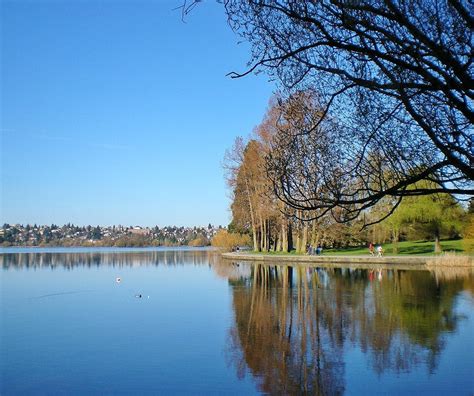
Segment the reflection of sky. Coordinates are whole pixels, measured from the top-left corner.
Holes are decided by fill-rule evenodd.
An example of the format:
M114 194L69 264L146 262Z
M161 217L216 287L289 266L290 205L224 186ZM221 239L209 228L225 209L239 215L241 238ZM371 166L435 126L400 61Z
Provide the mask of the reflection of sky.
M255 393L251 377L241 381L237 379L233 368L227 366L222 352L225 348L227 331L231 324L231 298L227 282L217 277L208 265L194 265L186 260L182 266L124 266L120 268L104 265L97 267L76 267L72 272L60 266L52 270L46 268L0 271L2 278L2 312L1 331L2 337L1 370L3 374L2 393L50 393L55 392L72 394L111 393L203 393L209 390L220 392L227 390L241 394ZM121 284L116 283L116 277L121 277Z
M240 320L247 320L247 308L251 306L264 317L255 317L255 329L264 324L271 333L279 319L271 316L281 309L277 283L267 290L252 288L252 264L220 262L213 253L191 249L154 249L146 251L67 253L1 255L1 337L0 369L3 374L2 394L44 393L93 394L105 389L110 393L222 393L253 394L261 378L255 378L245 364L243 380L238 378L236 367L230 363L225 353L229 348L229 334L237 327L235 305L240 306ZM351 292L365 295L364 309L370 319L363 323L369 325L380 306L379 291L396 281L390 271L383 271L383 282L369 279L365 271L344 269L339 275L328 269L305 268L294 272L293 287L288 293L287 309L294 326L291 335L293 359L297 357L301 334L299 304L308 301L310 313L320 312L321 337L328 361L338 364L337 349L329 347L335 340L324 331L342 328L344 370L334 372L349 394L388 393L413 393L422 390L432 394L451 394L459 390L474 390L472 361L465 358L474 354L474 302L471 294L462 291L456 298L454 316L460 317L452 333L443 331L440 336L443 341L433 372L429 373L428 350L412 340L395 325L386 350L371 350L377 343L368 342L364 352L360 334L350 338L351 328L360 326L357 307L351 305ZM319 281L313 300L306 301L297 286L299 276L310 284L310 274L316 273ZM404 350L414 359L398 372L394 369L397 351ZM391 362L378 371L374 366L376 355ZM339 323L335 299L341 297L343 322ZM350 274L357 276L358 290L350 288ZM247 278L248 282L230 285L228 281ZM449 290L450 286L440 281L440 291ZM248 346L252 352L262 343L257 338L257 344ZM240 323L246 332L252 327L248 323ZM294 361L293 369L299 367L300 362ZM270 345L270 351L279 346Z

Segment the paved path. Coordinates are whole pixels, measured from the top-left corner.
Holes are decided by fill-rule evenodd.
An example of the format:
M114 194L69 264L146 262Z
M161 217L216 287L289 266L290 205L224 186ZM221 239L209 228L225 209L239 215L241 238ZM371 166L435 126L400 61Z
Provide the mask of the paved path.
M223 253L222 256L227 259L243 261L255 261L276 264L284 264L297 263L305 265L318 264L325 266L346 266L364 268L389 268L395 265L399 268L409 268L413 269L423 267L428 263L426 261L436 259L432 256L390 256L376 257L368 255L348 256L316 255L317 256L303 255L271 255L247 253ZM474 259L470 259L470 266L474 266Z

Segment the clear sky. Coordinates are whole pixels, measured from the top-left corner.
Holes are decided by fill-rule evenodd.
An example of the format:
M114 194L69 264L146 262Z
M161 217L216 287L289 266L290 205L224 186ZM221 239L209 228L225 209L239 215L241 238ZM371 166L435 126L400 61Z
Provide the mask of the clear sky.
M182 23L180 12L172 9L181 4L181 0L155 1L3 1L1 5L1 180L2 188L1 223L74 224L177 225L229 224L229 201L221 166L224 153L238 135L247 136L261 120L274 87L262 74L232 81L226 74L231 71L244 71L249 57L249 49L228 27L222 6L211 0L204 2Z

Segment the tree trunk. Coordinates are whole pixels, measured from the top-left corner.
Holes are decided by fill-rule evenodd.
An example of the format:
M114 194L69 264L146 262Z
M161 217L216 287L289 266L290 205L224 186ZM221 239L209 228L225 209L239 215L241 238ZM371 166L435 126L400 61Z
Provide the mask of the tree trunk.
M437 253L441 253L442 251L441 245L440 242L440 233L438 227L435 232L435 243L434 252Z
M296 231L296 252L299 253L301 252L301 228L299 223L298 223Z
M258 246L257 231L255 225L255 224L252 223L252 227L253 243L253 250L255 251L259 251Z
M268 220L264 220L265 232L265 251L269 251L270 249L270 244L271 244L269 232L269 226L270 228L269 222Z
M269 251L272 247L272 230L270 222L270 220L267 220L267 247Z
M293 250L293 236L292 231L293 233L291 222L288 222L287 233L287 242L288 240L287 246L287 250L288 252L292 250Z
M398 250L399 234L399 230L392 229L392 253L394 254L398 254Z
M282 219L281 232L281 250L284 252L288 252L288 238L287 223L286 219Z
M246 186L247 197L248 199L250 212L253 241L253 245L254 251L259 251L257 235L257 231L256 227L255 216L253 207L251 197L248 180L246 179L245 178Z
M319 241L319 234L317 230L317 221L313 219L312 223L311 242L310 242L313 247L317 247L317 245Z
M301 244L301 251L302 253L306 253L306 248L308 241L308 224L306 221L303 226L303 232Z

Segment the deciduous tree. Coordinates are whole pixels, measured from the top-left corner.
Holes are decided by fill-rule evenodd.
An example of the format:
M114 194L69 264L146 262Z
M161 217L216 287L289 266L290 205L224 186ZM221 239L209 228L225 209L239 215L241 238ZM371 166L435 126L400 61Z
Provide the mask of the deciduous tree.
M473 141L474 101L473 52L472 30L474 26L473 7L467 0L347 1L311 0L224 0L230 26L252 44L252 53L248 71L230 74L237 78L255 71L265 71L280 82L292 100L295 92L310 89L317 94L316 101L321 110L318 118L306 120L299 133L288 136L282 147L283 157L277 184L282 193L278 196L288 205L300 211L314 211L319 216L338 207L345 211L342 221L353 219L385 197L399 198L445 192L469 195L474 194ZM315 156L313 151L321 141L318 131L324 122L331 125L331 139L325 143L324 151ZM432 180L430 187L420 187L419 180ZM308 150L300 153L302 139L306 141ZM328 190L322 196L318 183L323 183ZM321 173L321 180L312 178L313 170Z

